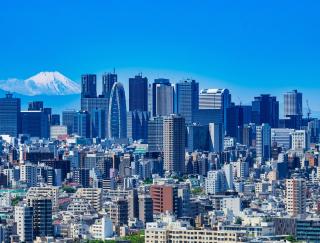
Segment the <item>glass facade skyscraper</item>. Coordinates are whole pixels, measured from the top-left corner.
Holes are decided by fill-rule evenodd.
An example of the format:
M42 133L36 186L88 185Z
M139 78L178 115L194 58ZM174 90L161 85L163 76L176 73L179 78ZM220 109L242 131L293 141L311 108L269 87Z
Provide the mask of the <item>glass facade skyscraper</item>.
M176 84L175 92L176 106L176 110L175 108L176 113L184 117L185 119L186 124L190 124L193 122L195 113L199 108L199 83L198 83L194 80L187 79Z
M108 115L108 132L109 138L126 138L127 136L127 117L126 104L125 91L123 86L120 82L116 82L113 86L112 90L111 90L109 106Z
M5 98L0 98L0 134L11 135L9 136L17 137L20 132L21 128L21 121L20 117L21 105L21 100L18 98L13 98L12 94L7 94Z
M279 123L279 103L275 97L268 94L263 94L259 96L254 98L254 101L252 101L252 123L253 121L256 125L260 125L263 123L267 123L273 128L277 128Z
M85 74L81 76L81 97L84 98L92 98L97 97L96 77L96 75L94 74Z
M144 111L148 111L148 79L140 74L138 75L137 75L133 78L129 78L129 111L135 111L133 110Z

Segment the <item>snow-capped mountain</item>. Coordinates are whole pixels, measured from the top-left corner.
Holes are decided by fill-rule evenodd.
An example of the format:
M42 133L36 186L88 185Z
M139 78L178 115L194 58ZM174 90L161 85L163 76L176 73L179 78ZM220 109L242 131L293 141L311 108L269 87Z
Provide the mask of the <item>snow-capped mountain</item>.
M25 80L13 79L4 80L0 81L0 89L7 91L21 94L30 96L41 95L61 95L80 94L80 85L66 77L59 72L55 71L56 72L41 72Z

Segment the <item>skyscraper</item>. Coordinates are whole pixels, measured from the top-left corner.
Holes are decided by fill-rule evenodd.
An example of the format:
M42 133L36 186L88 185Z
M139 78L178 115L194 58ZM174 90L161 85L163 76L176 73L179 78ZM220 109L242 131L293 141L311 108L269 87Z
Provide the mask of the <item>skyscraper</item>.
M99 130L105 129L98 134L95 129L97 129L96 124L97 126L97 114L93 114L97 111L95 110L100 110L101 115L103 112L106 116L99 122L106 123L108 117L107 117L109 102L110 89L110 85L117 79L117 74L104 74L102 78L103 83L102 84L102 95L97 96L96 77L95 75L82 75L82 81L84 78L85 84L85 88L89 91L83 91L83 95L81 97L81 110L89 112L90 118L90 133L89 137L105 136L101 138L103 138L106 136L108 131L105 125Z
M21 122L22 126L21 130L23 134L28 134L32 137L47 138L49 138L50 129L49 118L47 113L43 110L30 110L26 111L21 111Z
M285 93L284 96L284 116L299 115L303 116L302 115L302 93L298 92L297 90L293 90L293 91Z
M302 93L298 92L297 90L293 90L293 91L285 93L284 96L284 105L285 127L287 128L300 129L302 124L302 118L303 114L302 109Z
M227 108L226 134L226 135L232 137L237 138L239 142L240 140L240 134L242 131L242 129L245 124L249 124L251 121L252 107L250 106L234 105Z
M112 88L115 82L116 84L117 80L117 74L113 73L106 73L102 75L102 93L103 97L107 98L109 99Z
M213 152L221 153L223 150L224 137L223 126L221 123L209 123L209 150Z
M148 150L150 153L157 152L162 152L163 150L163 117L157 116L159 117L154 117L149 120L148 123Z
M76 133L80 136L84 137L85 138L90 138L90 114L86 111L79 111L77 114L77 129Z
M142 74L138 74L140 75L137 75L133 78L129 78L129 111L135 111L133 110L144 111L148 111L148 80L146 77L142 77Z
M111 90L109 106L108 115L108 134L110 138L126 138L127 136L127 117L126 104L125 91L122 84L120 82L116 82L113 86L112 90Z
M21 102L19 98L13 98L13 94L7 94L5 98L0 98L0 134L6 134L15 137L17 137L21 130L21 121L20 116L21 106Z
M84 98L93 98L97 97L97 92L96 79L96 75L94 74L85 74L81 76L81 97Z
M104 139L106 136L106 110L102 109L94 109L96 110L92 111L92 118L91 136L95 138L100 138Z
M141 139L147 141L148 137L148 127L149 113L146 111L140 111L134 110L136 111L129 111L127 117L127 137L135 141L135 140L139 140Z
M161 78L159 79L155 79L153 84L152 85L152 114L154 117L157 116L167 116L174 113L174 88L171 84L169 80L170 79L165 79Z
M279 119L279 103L274 96L270 96L269 94L261 94L263 95L254 98L254 101L252 101L252 123L253 121L256 125L260 125L263 123L268 123L272 128L276 128L278 127Z
M203 89L205 90L201 90L199 97L199 109L203 110L214 109L219 109L222 111L224 132L226 130L227 116L227 108L229 108L231 104L231 95L228 89Z
M271 128L269 124L264 123L260 126L256 126L256 157L261 159L263 161L270 159L271 155Z
M66 110L62 112L62 124L67 127L68 135L72 135L71 134L76 132L77 131L77 127L75 127L75 121L77 118L77 112L74 110Z
M175 103L176 109L175 107L175 112L185 118L185 123L187 124L191 124L194 120L195 112L198 111L199 107L199 83L198 83L194 80L187 79L180 82L176 84L175 91L175 99L176 99Z
M185 165L185 146L186 130L185 121L184 117L177 115L171 115L164 118L163 125L163 140L164 162L164 169L168 171L179 173L183 173Z

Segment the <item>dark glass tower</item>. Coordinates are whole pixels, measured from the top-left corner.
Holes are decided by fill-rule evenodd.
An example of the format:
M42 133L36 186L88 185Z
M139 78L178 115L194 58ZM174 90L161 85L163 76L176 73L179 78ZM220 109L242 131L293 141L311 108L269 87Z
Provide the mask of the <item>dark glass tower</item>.
M102 75L102 93L103 97L108 98L110 97L110 94L113 86L116 81L117 83L117 74L113 73L106 73Z
M256 125L260 125L263 123L267 123L273 128L277 128L279 123L279 103L274 96L270 96L269 94L263 94L258 97L255 97L253 102L252 100L252 120Z
M140 74L138 75L137 75L133 78L129 78L129 111L135 111L133 110L144 111L148 111L148 79Z
M193 122L196 111L198 111L199 107L199 83L198 83L194 80L189 80L187 79L176 84L175 96L176 98L176 113L184 117L185 119L186 124L190 124Z
M93 98L97 97L96 77L96 75L94 74L85 74L81 76L81 97L84 98Z
M0 98L0 134L6 134L15 137L17 137L20 132L21 128L21 121L20 117L21 107L21 100L18 98L13 98L12 94L7 94L5 98Z

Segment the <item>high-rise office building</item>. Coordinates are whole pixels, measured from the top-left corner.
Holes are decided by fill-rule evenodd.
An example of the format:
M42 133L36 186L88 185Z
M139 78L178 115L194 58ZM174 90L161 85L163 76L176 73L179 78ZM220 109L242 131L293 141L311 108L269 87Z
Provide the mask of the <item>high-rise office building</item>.
M134 110L136 111L129 111L127 117L127 137L135 141L136 140L142 140L147 141L148 137L148 127L149 113L146 111L140 111Z
M174 113L174 88L171 84L169 80L170 79L165 79L161 78L159 79L155 79L153 84L152 85L152 116L167 116Z
M277 128L279 123L279 103L274 96L270 96L269 94L261 94L263 95L254 98L254 101L252 101L252 123L253 121L256 125L260 125L263 123L267 123L273 128Z
M184 117L185 119L186 124L190 124L193 123L195 114L198 111L199 107L199 84L195 80L191 80L187 79L176 84L175 89L175 112L180 115Z
M284 128L272 128L271 131L271 143L272 145L276 144L278 148L279 147L280 147L286 150L289 150L291 147L291 138L292 134L294 131L294 129Z
M223 125L220 123L209 123L209 151L213 152L220 153L223 151L224 142L224 138Z
M302 118L303 114L302 107L302 93L298 92L297 90L293 90L293 91L285 93L284 96L284 117L285 127L288 128L296 129L300 129L302 124Z
M44 101L32 101L28 103L28 109L29 111L36 110L43 110L44 107L43 102Z
M301 216L306 213L306 192L307 188L305 180L300 178L294 178L292 179L287 179L286 182L286 196L285 200L286 204L286 208L289 215L294 216Z
M199 151L209 151L210 138L209 135L209 126L207 125L192 124L187 126L187 150L188 152Z
M85 74L81 76L81 97L84 98L93 98L97 97L97 89L96 80L97 78L95 74Z
M135 111L133 110L144 111L148 111L148 80L146 77L142 77L142 74L138 74L140 75L137 75L133 78L129 78L129 111Z
M148 123L148 150L150 153L157 152L162 152L163 150L163 117L157 116L159 117L154 117L149 120Z
M28 134L32 137L47 138L49 138L50 132L50 128L49 119L48 115L45 110L30 110L26 111L21 111L21 124L22 124L21 128L21 132L24 134Z
M102 96L109 99L112 88L115 82L116 84L117 80L117 74L113 73L106 73L102 75Z
M21 131L21 121L20 117L21 105L21 100L18 98L13 98L13 94L6 94L6 98L0 98L0 134L5 135L9 135L15 137L19 136L18 135Z
M81 110L86 111L89 113L90 117L90 137L96 137L99 135L96 130L94 130L96 125L97 119L95 119L97 114L93 114L96 113L98 109L100 112L100 116L103 112L104 116L105 117L100 117L102 122L106 122L107 120L107 114L109 102L109 98L106 98L102 96L98 96L100 97L90 98L81 98ZM99 127L102 129L100 130L104 129L104 131L100 131L101 134L105 136L106 133L107 135L107 129L105 125L103 127Z
M109 138L126 138L127 136L127 117L126 104L125 91L122 84L120 82L116 82L113 86L112 90L111 90L109 106L108 115L108 132Z
M90 138L90 114L86 111L80 111L78 112L77 113L77 129L76 133L80 136L86 138Z
M284 116L298 115L302 116L302 93L298 92L297 90L293 90L293 91L285 93L284 96Z
M185 121L184 117L177 115L172 115L164 117L163 124L163 140L164 162L164 169L168 171L179 173L183 173L185 165L185 148L186 128Z
M270 159L271 155L271 128L269 124L264 123L260 126L256 126L256 157L261 159L263 161Z
M219 109L222 111L224 132L226 130L227 116L227 110L231 105L231 95L228 89L203 89L205 90L201 90L199 97L199 109L204 110L215 109Z
M227 108L227 112L226 131L226 135L232 137L237 138L239 142L240 138L239 136L242 129L245 124L249 124L251 121L252 106L233 105Z
M104 139L106 136L106 110L102 109L94 109L96 110L92 111L91 120L91 137Z
M75 122L77 118L77 112L74 110L66 110L62 112L62 125L66 126L67 128L68 135L72 135L71 134L76 132L77 130L77 126L75 126Z
M52 114L51 116L51 120L50 125L53 126L59 126L60 124L60 115L58 114Z

